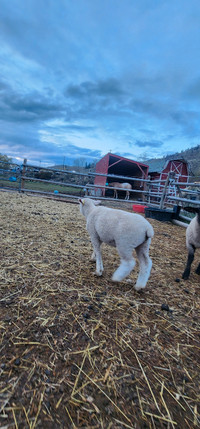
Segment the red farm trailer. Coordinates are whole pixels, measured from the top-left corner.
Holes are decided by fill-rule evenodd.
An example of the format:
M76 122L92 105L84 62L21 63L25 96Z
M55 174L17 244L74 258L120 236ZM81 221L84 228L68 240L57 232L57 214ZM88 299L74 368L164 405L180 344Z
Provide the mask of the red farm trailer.
M94 185L102 186L100 193L104 196L113 196L113 190L104 188L106 185L109 186L109 183L116 181L121 183L126 182L131 184L133 190L142 191L144 188L144 183L141 181L135 181L134 178L143 179L147 179L149 166L142 163L134 161L111 153L107 153L96 165L96 171L97 175L95 177ZM142 199L142 193L138 192L130 192L130 199ZM125 198L125 191L118 191L119 198ZM119 178L114 176L121 176L124 178ZM98 192L99 188L96 188L96 193Z

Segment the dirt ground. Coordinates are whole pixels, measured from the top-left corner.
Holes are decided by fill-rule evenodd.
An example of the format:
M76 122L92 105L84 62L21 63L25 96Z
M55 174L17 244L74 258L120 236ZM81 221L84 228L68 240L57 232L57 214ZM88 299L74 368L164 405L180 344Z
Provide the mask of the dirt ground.
M200 298L199 277L195 272L199 256L197 252L189 281L183 281L181 277L187 256L185 245L185 228L149 219L156 232L150 250L153 266L151 275L144 293L137 293L133 288L137 275L137 267L128 280L115 285L110 279L119 262L119 258L115 249L103 246L104 274L101 278L94 276L95 265L90 261L91 245L85 226L85 218L80 214L78 205L8 192L0 192L0 382L0 427L5 429L66 428L108 429L141 428L195 428L200 426L200 370L200 332L199 328Z

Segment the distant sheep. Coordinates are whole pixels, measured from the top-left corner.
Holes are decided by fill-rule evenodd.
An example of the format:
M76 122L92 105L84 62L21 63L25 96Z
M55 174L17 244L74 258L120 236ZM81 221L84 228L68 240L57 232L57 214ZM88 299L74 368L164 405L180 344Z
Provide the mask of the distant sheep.
M149 222L143 217L140 215L127 212L121 210L98 206L100 202L88 198L79 200L81 213L85 216L87 223L87 231L89 232L93 248L91 260L96 261L96 275L101 276L103 272L103 264L100 246L103 242L117 248L121 260L121 264L114 273L112 277L113 281L118 282L122 281L127 276L128 276L135 266L135 261L132 254L134 249L135 249L139 261L140 269L135 287L136 291L145 287L151 272L152 262L149 256L149 247L154 233L153 228Z
M188 257L185 269L182 276L183 279L186 280L189 278L191 267L191 265L194 259L194 255L196 248L200 248L200 208L196 208L198 209L194 209L197 213L196 215L191 221L187 228L186 233L186 245L188 252ZM197 268L196 272L199 276L200 274L200 262Z
M114 198L118 198L118 193L116 188L122 189L126 189L126 194L125 199L127 199L128 200L130 196L130 191L132 188L131 184L129 183L112 182L108 184L110 185L108 186L114 187Z

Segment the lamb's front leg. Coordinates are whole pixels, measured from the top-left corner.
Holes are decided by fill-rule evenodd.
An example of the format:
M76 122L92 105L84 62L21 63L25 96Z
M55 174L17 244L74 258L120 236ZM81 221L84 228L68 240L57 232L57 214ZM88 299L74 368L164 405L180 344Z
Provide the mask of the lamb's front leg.
M97 276L101 276L103 272L103 264L101 252L100 245L101 247L101 242L96 238L94 239L93 237L92 241L93 249L92 258L94 258L93 261L96 260L96 274Z
M182 275L182 278L185 280L187 280L189 277L192 263L194 259L195 250L196 250L194 246L192 245L190 245L186 248L188 248L188 256L186 266L184 271Z
M94 249L90 259L92 262L96 262L96 255Z

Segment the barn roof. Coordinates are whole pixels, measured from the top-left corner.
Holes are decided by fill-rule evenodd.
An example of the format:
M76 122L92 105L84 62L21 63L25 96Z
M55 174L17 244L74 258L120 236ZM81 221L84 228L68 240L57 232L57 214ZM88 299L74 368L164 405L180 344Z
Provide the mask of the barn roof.
M109 152L102 158L97 162L96 167L96 172L101 173L107 173L113 175L131 176L130 177L141 175L140 176L144 174L145 176L148 172L148 168L149 169L148 165L141 162L126 158Z
M101 158L99 162L101 162L102 159L109 157L109 158L112 164L112 160L114 162L116 160L125 161L129 163L135 164L143 166L148 167L148 164L138 161L136 161L132 159L123 157L119 155L114 154L110 152L109 152L102 158Z
M181 158L172 158L168 159L164 158L166 159L154 159L147 161L147 162L149 166L149 173L151 173L156 172L161 173L168 163L168 162L173 161L179 161L187 164L187 161L185 159Z
M166 164L166 160L164 159L154 159L147 161L147 162L149 166L149 173L156 172L161 173L164 168L165 164Z

